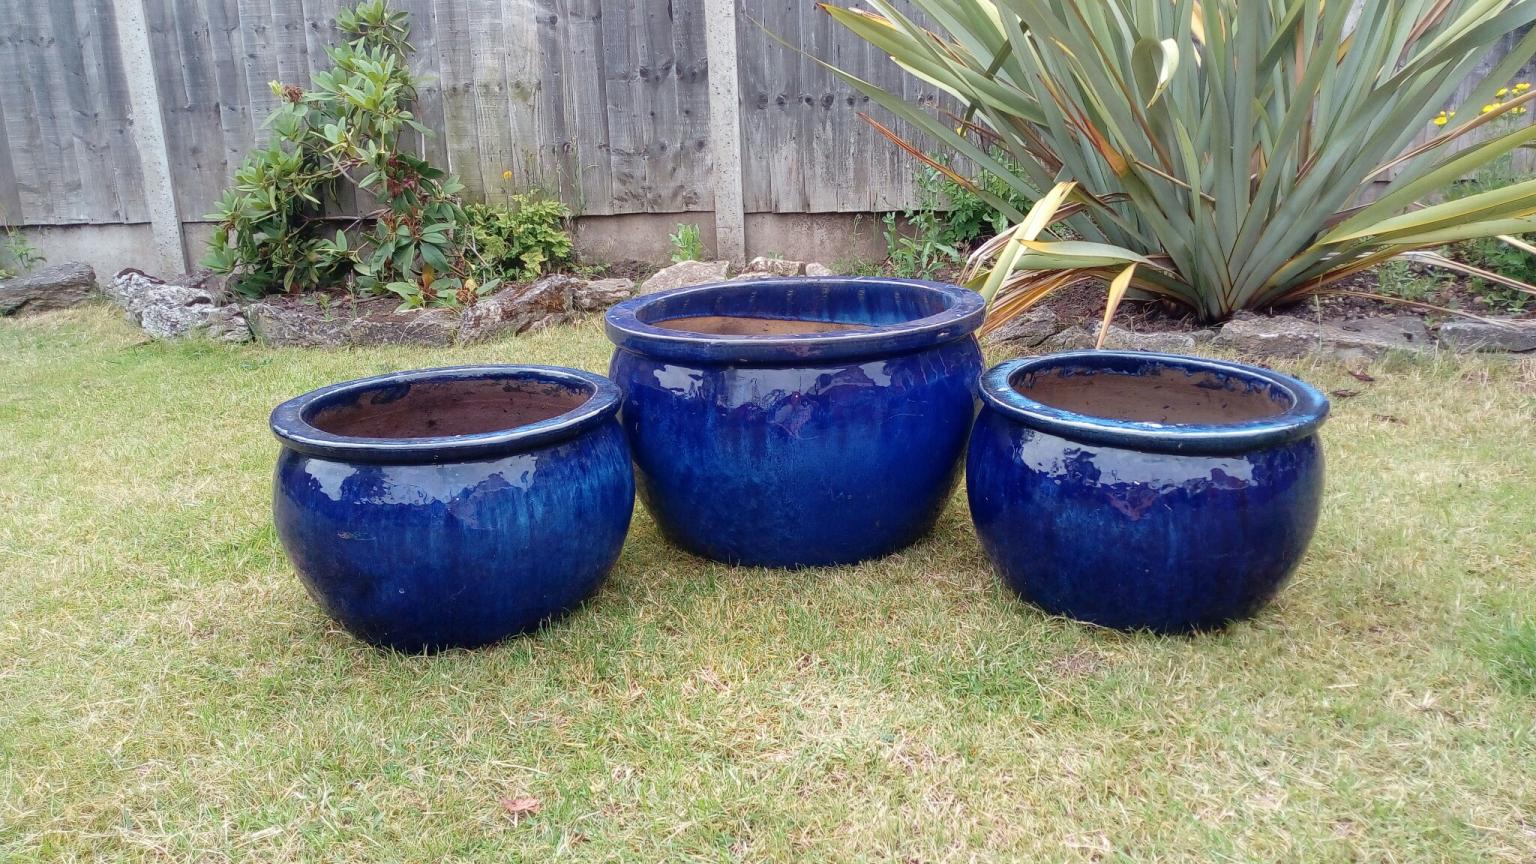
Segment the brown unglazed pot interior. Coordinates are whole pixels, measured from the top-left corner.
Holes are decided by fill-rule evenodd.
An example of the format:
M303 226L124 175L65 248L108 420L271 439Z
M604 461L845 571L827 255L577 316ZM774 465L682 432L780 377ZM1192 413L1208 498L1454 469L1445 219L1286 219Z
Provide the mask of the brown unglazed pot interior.
M580 390L539 381L513 380L469 380L414 383L405 388L389 387L362 392L356 400L323 409L307 420L316 428L335 435L364 438L417 438L482 434L516 428L550 419L582 406L591 396Z
M1215 425L1241 423L1275 416L1284 412L1288 406L1266 390L1241 387L1210 373L1188 373L1175 369L1163 369L1153 374L1131 375L1109 372L1067 374L1048 372L1031 375L1013 385L1020 394L1048 406L1083 415L1121 421L1184 425Z
M866 331L872 328L865 325L826 321L743 316L689 316L667 319L657 322L655 326L667 329L710 335L751 336L773 336L855 331Z

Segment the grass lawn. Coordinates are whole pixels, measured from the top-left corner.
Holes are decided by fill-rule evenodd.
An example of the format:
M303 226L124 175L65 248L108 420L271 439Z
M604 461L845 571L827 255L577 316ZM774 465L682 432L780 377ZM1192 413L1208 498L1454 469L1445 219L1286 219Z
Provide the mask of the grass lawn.
M669 550L641 509L612 581L589 605L538 634L486 650L410 658L365 647L325 620L291 573L269 521L270 407L327 382L406 367L523 360L605 370L609 349L596 320L499 344L448 350L309 351L147 343L106 309L86 309L0 326L0 860L501 861L972 861L1536 861L1536 362L1489 358L1388 359L1365 384L1326 364L1287 367L1329 389L1349 388L1325 430L1330 475L1321 526L1299 575L1257 620L1194 639L1115 634L1048 617L1014 600L987 569L958 492L935 534L906 553L859 567L793 572L724 568ZM503 802L537 798L537 811L514 816Z

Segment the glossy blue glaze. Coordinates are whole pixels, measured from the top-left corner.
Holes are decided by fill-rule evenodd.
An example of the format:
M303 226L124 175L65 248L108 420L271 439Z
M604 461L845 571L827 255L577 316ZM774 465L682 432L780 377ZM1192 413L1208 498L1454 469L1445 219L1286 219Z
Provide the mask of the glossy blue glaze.
M323 609L353 634L369 642L407 652L483 645L529 629L581 602L598 588L617 558L633 512L634 484L627 444L616 420L619 391L603 377L575 370L533 366L475 366L396 373L327 387L286 402L273 412L270 425L283 445L274 478L274 517L279 536L301 580ZM423 384L486 382L568 395L580 405L553 416L515 427L433 437L356 437L324 431L324 413L353 406L385 408Z
M954 488L975 409L981 356L973 334L985 311L979 295L952 285L893 279L775 279L700 286L636 298L613 307L606 318L608 336L617 346L609 374L625 394L621 418L634 455L640 494L666 536L689 552L731 563L778 567L844 564L888 554L917 540L930 529ZM718 336L667 329L666 320L703 315L815 320L866 326L854 331L778 336Z
M1323 453L1316 433L1328 410L1327 399L1312 386L1288 376L1242 364L1133 352L1080 352L1010 361L990 370L982 380L983 408L972 435L967 462L967 487L972 517L987 555L1011 589L1045 610L1111 627L1172 632L1208 629L1254 614L1273 597L1299 564L1315 528L1323 487ZM1275 401L1273 416L1236 423L1185 425L1119 421L1054 408L1023 395L1013 386L1036 375L1192 376L1200 385L1261 394Z

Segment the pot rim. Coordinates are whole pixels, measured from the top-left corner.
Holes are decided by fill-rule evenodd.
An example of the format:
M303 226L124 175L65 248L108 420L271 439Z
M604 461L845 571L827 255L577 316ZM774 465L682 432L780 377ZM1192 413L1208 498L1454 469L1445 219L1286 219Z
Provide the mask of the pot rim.
M724 363L791 363L850 358L910 352L970 336L980 325L985 315L985 301L978 293L962 287L936 281L875 277L786 277L734 282L715 282L634 297L611 307L604 317L606 335L618 348L657 358ZM699 334L659 327L640 319L647 307L670 299L730 290L746 293L764 289L787 288L822 291L848 287L860 289L916 288L938 294L948 303L942 311L925 317L856 331L761 336Z
M580 369L530 364L482 364L397 371L328 385L283 402L272 411L269 421L272 432L285 447L310 456L342 462L393 463L402 464L467 461L518 452L554 443L590 428L617 412L621 398L619 388L606 378ZM578 407L538 422L483 433L422 437L387 438L339 435L316 428L309 420L314 412L343 396L387 386L432 382L472 381L490 379L531 380L582 388L588 396Z
M1184 454L1232 454L1282 445L1314 434L1327 416L1331 404L1319 389L1295 377L1244 363L1154 352L1085 350L1004 361L983 374L980 390L985 405L1028 427L1074 441L1144 451ZM1275 415L1253 420L1219 424L1172 424L1119 420L1069 411L1044 404L1017 391L1012 383L1024 374L1077 363L1122 372L1153 366L1231 376L1252 384L1263 384L1287 394L1292 405Z

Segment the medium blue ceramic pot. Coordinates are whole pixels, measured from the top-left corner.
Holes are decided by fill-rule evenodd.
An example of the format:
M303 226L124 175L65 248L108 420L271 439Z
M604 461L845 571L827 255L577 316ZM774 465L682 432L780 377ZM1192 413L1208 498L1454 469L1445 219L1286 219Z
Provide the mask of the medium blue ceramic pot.
M1211 628L1252 615L1271 599L1302 559L1316 524L1323 485L1323 456L1317 433L1330 406L1320 391L1295 378L1248 365L1179 356L1131 352L1077 352L1009 361L989 370L982 380L983 408L972 435L967 462L968 497L975 525L989 559L1017 594L1048 611L1115 628L1177 632Z
M271 415L271 427L282 444L274 480L274 517L279 536L302 581L324 610L353 634L371 643L410 652L482 645L528 629L582 601L598 589L620 552L633 510L634 484L627 444L616 420L620 392L605 378L577 370L536 366L471 366L395 373L325 387L284 403Z
M609 374L625 394L621 420L631 442L641 496L667 538L694 554L731 563L777 567L832 566L888 554L912 543L930 529L954 487L975 410L981 355L973 335L985 312L980 295L956 286L898 279L798 278L711 284L633 298L606 313L607 334L617 347Z

